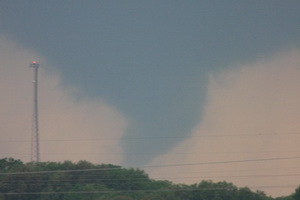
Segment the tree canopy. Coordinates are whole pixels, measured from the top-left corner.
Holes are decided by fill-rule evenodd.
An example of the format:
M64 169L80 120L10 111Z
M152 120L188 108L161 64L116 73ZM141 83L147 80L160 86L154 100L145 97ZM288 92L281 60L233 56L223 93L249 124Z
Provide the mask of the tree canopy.
M215 183L208 180L203 180L197 184L188 185L184 184L175 184L169 181L153 180L143 170L130 168L128 169L118 166L110 164L95 164L85 161L81 161L74 163L70 161L58 162L36 162L23 163L22 161L11 158L2 158L0 162L0 200L68 200L153 200L199 200L203 199L212 200L272 200L273 198L266 195L261 191L251 191L248 187L239 188L231 183L225 182L219 182ZM277 200L300 200L300 187L298 187L294 193L286 197L277 198Z

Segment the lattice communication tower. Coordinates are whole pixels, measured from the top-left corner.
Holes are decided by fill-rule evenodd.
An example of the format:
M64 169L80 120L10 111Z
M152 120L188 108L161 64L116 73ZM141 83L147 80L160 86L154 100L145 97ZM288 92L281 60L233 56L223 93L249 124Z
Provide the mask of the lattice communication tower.
M39 126L38 99L38 70L40 65L35 61L32 61L30 65L30 67L32 67L34 71L33 78L33 107L32 126L31 146L31 161L35 162L39 162L40 161L40 157L39 138Z

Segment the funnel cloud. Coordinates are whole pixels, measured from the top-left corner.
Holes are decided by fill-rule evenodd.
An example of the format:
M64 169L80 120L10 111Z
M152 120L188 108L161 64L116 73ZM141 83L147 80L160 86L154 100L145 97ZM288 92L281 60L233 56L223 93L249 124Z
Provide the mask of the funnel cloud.
M222 71L211 74L208 89L207 99L203 118L194 129L191 136L168 152L152 161L152 165L199 163L219 162L217 164L181 165L170 168L161 168L148 171L155 177L172 177L175 182L195 183L200 180L227 181L242 186L248 186L255 190L263 190L268 194L276 196L284 194L291 194L298 185L300 164L299 160L300 154L299 149L300 131L300 109L299 105L300 99L300 53L297 49L288 52L280 53L251 63L241 64ZM227 163L227 161L238 161L253 160L248 162ZM299 159L279 159L297 157ZM275 160L262 160L271 158Z

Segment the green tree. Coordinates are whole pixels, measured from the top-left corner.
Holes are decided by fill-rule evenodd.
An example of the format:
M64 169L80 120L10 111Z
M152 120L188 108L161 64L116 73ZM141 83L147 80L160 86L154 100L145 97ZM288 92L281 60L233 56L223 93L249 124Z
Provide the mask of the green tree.
M123 196L119 195L121 196L117 196L113 198L111 199L113 200L132 200L134 199L128 196Z
M300 200L300 185L297 189L296 187L295 193L292 195L294 200Z

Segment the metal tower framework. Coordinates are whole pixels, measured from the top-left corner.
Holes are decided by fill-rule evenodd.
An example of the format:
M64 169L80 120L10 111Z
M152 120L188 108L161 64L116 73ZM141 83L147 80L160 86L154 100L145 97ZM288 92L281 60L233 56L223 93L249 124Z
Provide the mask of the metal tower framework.
M33 84L33 109L32 124L32 128L31 147L31 161L38 162L40 161L39 142L39 124L38 105L38 71L39 65L36 61L32 61L32 62L30 65L30 67L32 67L34 71Z

